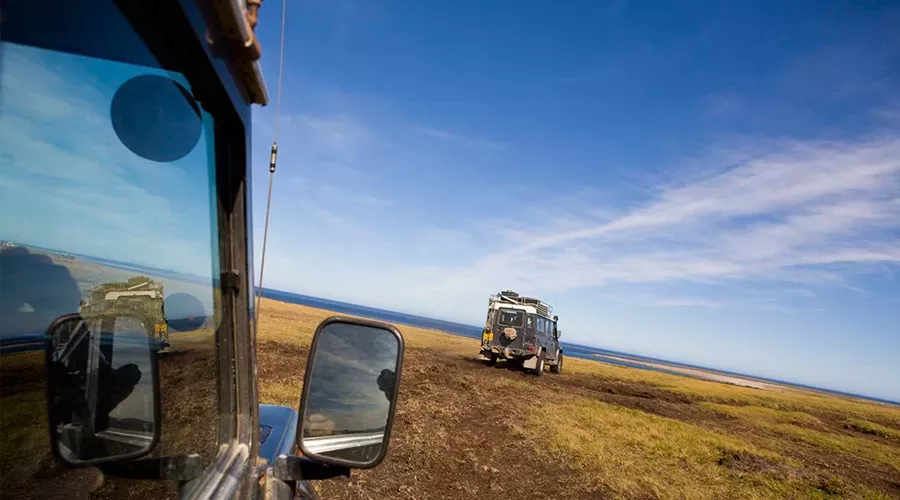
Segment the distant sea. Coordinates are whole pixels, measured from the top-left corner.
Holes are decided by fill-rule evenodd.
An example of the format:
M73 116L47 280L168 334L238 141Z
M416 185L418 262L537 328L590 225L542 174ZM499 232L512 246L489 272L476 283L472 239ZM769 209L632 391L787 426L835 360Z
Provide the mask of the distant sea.
M477 339L481 339L482 327L446 321L393 311L364 306L288 292L263 288L262 297L331 311L343 314L358 316L409 326L438 330L457 335ZM561 342L566 356L597 361L622 366L646 370L651 370L683 376L691 376L684 373L659 367L653 367L620 359L598 358L597 355L613 356L636 361L653 363L677 367L696 369L754 380L859 398L890 404L900 404L896 402L868 396L831 390L812 386L788 382L740 373L675 362L666 360L566 342Z
M332 311L338 313L357 316L410 326L443 331L448 333L475 339L481 339L482 327L458 323L316 297L266 288L262 288L262 297ZM690 376L678 371L626 361L648 362L675 367L689 368L730 375L747 379L803 388L812 390L892 404L900 404L899 402L812 386L683 363L561 341L566 356L597 361L626 367L670 373L681 376ZM209 279L162 269L76 254L68 254L85 261L101 265L145 274L153 276L200 284L210 284ZM64 253L59 251L31 246L35 248L54 253ZM612 356L625 359L598 358L597 355Z

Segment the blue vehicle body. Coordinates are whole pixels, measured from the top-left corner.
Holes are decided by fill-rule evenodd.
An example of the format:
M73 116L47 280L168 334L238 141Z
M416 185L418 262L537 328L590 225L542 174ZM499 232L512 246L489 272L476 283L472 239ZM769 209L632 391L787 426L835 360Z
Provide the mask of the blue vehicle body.
M265 404L259 404L260 437L260 458L267 460L271 465L280 454L292 454L296 441L296 432L299 415L297 411L290 407Z

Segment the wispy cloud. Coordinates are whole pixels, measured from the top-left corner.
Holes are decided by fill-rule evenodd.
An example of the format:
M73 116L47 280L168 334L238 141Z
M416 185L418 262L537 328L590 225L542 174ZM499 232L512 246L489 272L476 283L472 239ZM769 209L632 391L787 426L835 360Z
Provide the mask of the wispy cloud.
M499 150L505 148L505 144L496 141L471 137L439 129L420 126L411 126L411 130L435 139L459 144L470 147L493 150Z
M511 221L510 226L542 229L508 236L506 247L459 268L446 271L442 280L434 280L434 270L428 270L430 286L488 290L501 286L517 286L538 291L555 291L620 284L655 284L686 282L711 284L741 281L804 283L810 286L842 285L859 272L871 272L870 264L894 266L900 263L900 139L875 139L858 142L783 142L766 145L770 150L746 155L731 165L707 164L705 174L693 176L685 182L657 187L656 194L640 206L602 221L585 214L574 229L571 213L561 209L567 216L566 229L553 231L552 215L544 221ZM687 301L659 300L659 305L718 305L717 301L701 297Z
M393 201L387 198L378 196L364 192L356 191L336 185L319 185L314 188L318 193L321 199L326 200L342 205L353 205L353 209L387 207L393 205Z
M721 301L717 301L705 299L693 298L661 298L651 301L651 305L662 307L697 307L714 308L723 307L727 304Z
M321 115L295 114L282 118L282 129L280 133L282 141L290 144L304 154L318 154L329 157L346 158L355 157L367 147L373 145L376 140L376 134L357 118L351 115Z
M212 269L209 245L210 221L215 221L211 207L203 138L189 155L170 164L144 160L125 148L115 135L108 117L109 103L117 87L129 77L152 71L135 67L130 75L123 64L84 59L34 48L5 44L2 86L4 119L0 120L0 183L5 187L0 202L0 225L5 233L27 243L208 276Z

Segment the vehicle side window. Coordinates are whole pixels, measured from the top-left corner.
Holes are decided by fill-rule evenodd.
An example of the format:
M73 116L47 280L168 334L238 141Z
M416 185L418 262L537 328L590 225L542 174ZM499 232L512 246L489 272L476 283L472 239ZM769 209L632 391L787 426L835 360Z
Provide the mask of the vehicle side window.
M528 315L527 320L527 328L532 331L535 327L534 322L535 318L534 315Z
M0 251L0 308L2 312L0 340L41 337L53 320L65 314L105 312L137 316L159 345L158 368L161 433L155 451L157 455L199 454L207 463L215 457L219 414L216 329L220 314L218 291L219 264L214 162L217 117L185 98L194 91L185 76L165 69L148 55L141 65L17 44L0 41L0 187L0 226L8 242ZM57 470L51 455L44 384L44 353L37 344L0 362L0 429L0 472L4 495L38 498L53 497L63 483L72 497L86 498L90 484L103 484L102 498L175 497L176 483L126 480L110 476L98 483L99 469ZM118 37L122 54L150 54L114 3L91 2L106 30ZM136 410L150 399L152 378L145 376L125 390L112 414L144 414ZM159 88L177 91L176 113L159 112L148 92ZM152 141L160 135L156 115L166 118L175 141ZM121 433L133 430L123 418L112 429Z

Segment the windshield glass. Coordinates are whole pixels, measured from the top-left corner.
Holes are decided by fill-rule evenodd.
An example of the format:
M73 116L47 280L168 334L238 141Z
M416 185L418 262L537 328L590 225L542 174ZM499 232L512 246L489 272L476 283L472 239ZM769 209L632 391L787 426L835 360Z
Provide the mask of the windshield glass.
M53 320L67 313L126 315L139 318L157 344L162 430L157 454L200 453L208 462L215 452L218 407L214 333L219 315L216 282L219 272L217 221L213 162L215 117L201 109L185 76L162 68L114 5L94 3L106 39L123 57L141 64L92 56L89 49L77 54L56 50L51 42L39 47L4 40L0 46L0 204L0 341L3 349L0 412L0 472L4 494L46 497L59 482L38 480L53 463L47 426L40 340ZM148 370L134 377L141 382L127 388L110 415L121 419L153 404ZM176 485L163 482L129 483L108 479L103 495L118 497L148 493L173 495ZM64 473L77 498L87 494L76 480L97 472L81 470ZM92 24L73 23L66 35L76 39L92 37ZM39 39L42 26L13 24L18 29L31 29Z
M500 313L498 319L499 325L509 327L516 327L516 328L524 326L525 317L526 315L524 311L504 308L499 311Z

